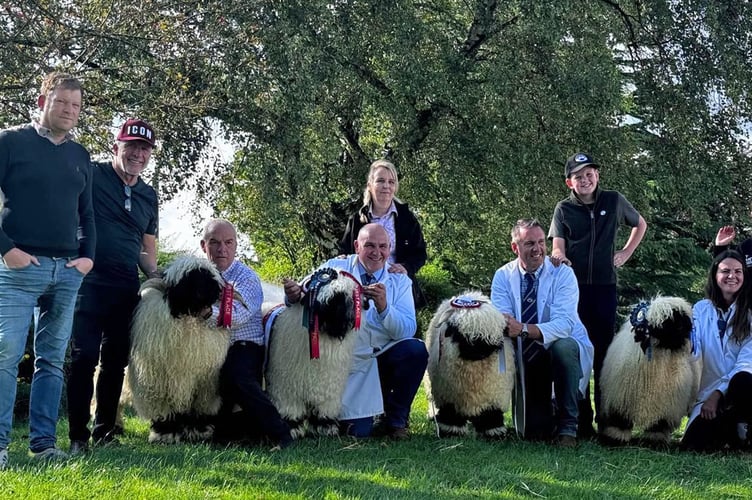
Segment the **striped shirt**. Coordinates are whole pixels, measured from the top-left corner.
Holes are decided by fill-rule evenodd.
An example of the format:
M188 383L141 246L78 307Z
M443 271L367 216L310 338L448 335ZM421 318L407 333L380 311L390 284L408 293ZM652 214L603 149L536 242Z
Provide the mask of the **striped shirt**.
M235 290L244 300L247 308L237 300L233 300L232 317L232 331L231 342L248 341L264 346L264 335L262 325L261 307L263 300L263 292L258 274L236 259L227 270L221 273L225 281L233 284ZM213 308L213 319L219 315L219 308L216 304Z

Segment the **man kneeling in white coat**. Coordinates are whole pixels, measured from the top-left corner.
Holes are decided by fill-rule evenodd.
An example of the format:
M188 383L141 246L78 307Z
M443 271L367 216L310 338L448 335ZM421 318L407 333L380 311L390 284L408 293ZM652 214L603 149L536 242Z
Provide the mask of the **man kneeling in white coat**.
M514 407L516 431L524 438L547 440L555 436L558 444L565 447L577 445L578 399L584 397L593 362L593 346L577 313L579 295L576 278L571 268L564 265L556 267L546 255L546 236L540 224L535 219L521 219L513 226L511 248L518 257L497 270L492 281L491 299L494 306L507 316L508 335L516 342L518 372L521 376L516 385ZM552 380L556 405L556 421L552 421L551 388Z
M343 432L356 437L369 437L373 431L374 417L384 413L385 435L397 439L409 438L408 421L411 406L427 367L428 353L422 340L414 338L417 324L410 277L405 274L388 272L386 266L390 251L390 240L384 228L377 224L367 224L360 231L354 245L356 254L341 258L330 259L322 266L350 272L363 286L363 299L368 302L355 346L354 359L343 396L340 420ZM285 299L290 303L297 303L303 296L302 286L291 280L284 280Z

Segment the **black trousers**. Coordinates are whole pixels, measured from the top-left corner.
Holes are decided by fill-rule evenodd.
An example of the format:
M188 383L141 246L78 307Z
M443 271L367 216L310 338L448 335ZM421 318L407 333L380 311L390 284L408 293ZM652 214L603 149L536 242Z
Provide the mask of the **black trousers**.
M737 424L741 422L752 424L752 383L752 374L745 372L739 372L730 380L727 392L719 403L719 410L715 419L708 420L699 416L694 419L685 432L681 444L682 448L687 450L708 452L722 449L727 445L734 446L740 444L737 432Z
M613 339L615 331L617 302L616 285L591 285L579 284L579 290L580 294L578 308L578 314L586 329L589 337L594 347L594 397L596 420L600 409L600 387L599 380L607 350ZM585 399L579 406L579 427L581 431L587 432L587 428L592 429L593 411L590 402L590 386L588 385Z
M138 287L123 288L91 285L84 282L79 291L72 330L71 359L67 385L67 393L69 424L69 436L71 440L88 441L90 435L95 440L105 439L108 433L113 430L130 348L130 325L134 310L138 302ZM96 389L97 406L92 432L87 428L90 418L90 404L94 391L93 378L97 362L101 363Z
M264 347L249 341L234 342L229 349L227 358L220 372L220 392L222 399L221 422L229 422L244 427L242 434L262 437L266 437L275 443L286 444L292 441L288 425L284 422L276 408L261 387L263 371ZM236 404L242 409L242 419L227 418ZM241 434L218 428L219 433L224 436Z

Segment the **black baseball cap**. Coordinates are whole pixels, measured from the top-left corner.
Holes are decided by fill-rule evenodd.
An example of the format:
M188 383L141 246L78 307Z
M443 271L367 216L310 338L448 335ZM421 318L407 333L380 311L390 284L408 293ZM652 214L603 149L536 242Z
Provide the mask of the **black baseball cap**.
M585 153L576 153L567 159L565 167L565 177L568 178L573 174L588 166L592 168L599 169L599 165L595 163L591 156Z

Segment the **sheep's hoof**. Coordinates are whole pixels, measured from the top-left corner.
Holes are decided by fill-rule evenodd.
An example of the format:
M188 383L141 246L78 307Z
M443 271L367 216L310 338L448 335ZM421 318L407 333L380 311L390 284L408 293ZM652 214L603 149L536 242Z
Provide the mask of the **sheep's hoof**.
M339 426L335 423L331 423L329 424L316 426L315 430L316 434L320 436L335 437L339 435Z
M631 436L631 429L621 429L611 426L607 426L600 430L599 428L600 433L599 438L604 445L613 446L623 445L629 443Z
M180 435L177 433L160 433L151 429L148 439L148 442L152 444L177 444L181 442Z
M214 433L214 425L208 424L203 426L197 427L188 427L183 430L183 436L187 442L196 442L207 441L211 439Z
M481 435L484 439L493 440L497 440L505 438L507 434L507 429L504 425L499 427L485 430Z
M290 432L293 439L300 439L304 438L306 433L304 425L299 425L295 427L290 427Z
M459 437L464 436L468 433L466 426L457 426L440 423L438 425L439 433L439 437L443 438L446 437Z

